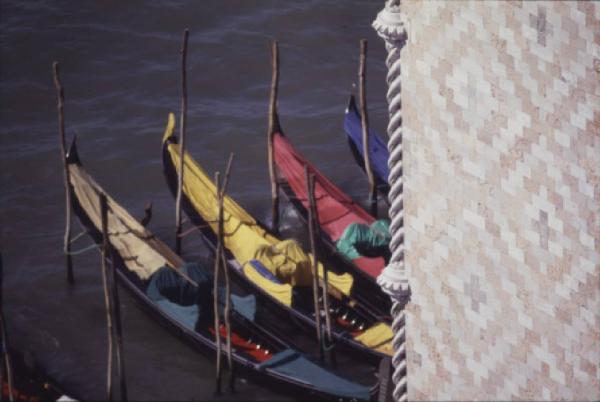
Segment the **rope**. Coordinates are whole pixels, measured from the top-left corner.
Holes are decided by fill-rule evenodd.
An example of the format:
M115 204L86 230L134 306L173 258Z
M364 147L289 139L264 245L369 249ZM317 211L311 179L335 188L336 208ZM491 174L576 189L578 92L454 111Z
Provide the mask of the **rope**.
M389 176L390 190L388 196L391 205L389 210L391 239L390 246L391 255L390 262L378 280L384 291L392 296L392 322L394 354L392 360L394 371L392 377L395 387L393 393L394 401L407 401L407 378L405 326L406 318L404 307L406 302L403 297L408 294L408 286L405 290L402 285L406 284L404 258L404 225L403 192L402 133L401 94L401 62L400 53L405 36L405 32L400 15L400 0L388 0L383 11L379 14L372 26L385 41L388 54L386 61L388 90L387 94L389 121L387 130L389 138L388 147L390 153L388 163L390 170Z
M198 230L199 230L211 227L207 224L205 225L197 225L177 235L178 236L182 238L187 236L192 233Z
M83 231L71 239L70 242L71 244L75 243L78 239L87 234L89 233L87 232L89 231L85 230Z
M332 341L332 342L329 346L324 338L326 337L323 337L323 346L324 352L329 352L335 349L336 345L336 343Z
M92 245L76 251L65 252L65 254L72 256L74 256L79 255L96 248L99 247L95 244L92 244Z

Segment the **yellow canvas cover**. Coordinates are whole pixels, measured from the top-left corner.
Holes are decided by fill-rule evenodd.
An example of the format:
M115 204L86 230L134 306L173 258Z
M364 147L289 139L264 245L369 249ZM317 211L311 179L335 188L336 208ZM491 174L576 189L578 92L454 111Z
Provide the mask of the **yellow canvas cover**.
M183 264L182 260L135 219L107 194L107 230L110 243L119 253L128 269L134 272L143 280L148 279L155 271L167 264L173 268L178 268ZM81 166L74 164L69 164L70 181L79 203L91 220L96 229L102 230L100 201L98 196L105 191L94 181Z
M289 283L293 286L308 286L312 285L312 263L296 241L292 240L283 240L271 246L263 246L258 248L255 254L255 258L265 265L269 265L275 269L273 273L281 282Z
M224 240L225 246L234 256L239 263L243 265L253 259L257 259L270 271L275 275L282 275L281 279L288 278L291 285L300 284L297 280L305 281L306 265L310 266L312 257L308 254L303 252L299 246L291 247L289 242L282 244L280 240L269 234L240 206L227 195L224 200ZM218 216L218 204L216 194L216 188L212 180L187 152L184 153L184 163L183 191L196 210L216 233ZM328 276L329 286L349 296L354 279L348 274L337 275L329 271ZM167 148L175 168L179 173L180 160L179 156L180 148L179 144L170 143ZM165 141L172 135L175 127L175 117L171 112L163 139ZM291 252L291 256L276 255L268 250L287 250ZM278 297L280 301L286 300L285 305L291 305L291 287L290 296ZM323 276L323 266L319 263L318 268L319 276ZM262 287L268 291L274 290L273 285L268 288ZM263 281L259 282L255 281L260 286L267 284ZM251 269L244 269L245 274ZM254 274L251 279L258 279ZM282 262L285 266L280 268Z
M292 303L292 286L286 283L280 284L273 282L262 275L249 263L245 263L243 267L244 274L253 282L283 304L290 307Z
M393 332L389 324L382 323L378 323L371 327L361 334L355 337L354 339L362 343L366 346L385 354L392 356L393 354L393 348L392 344Z

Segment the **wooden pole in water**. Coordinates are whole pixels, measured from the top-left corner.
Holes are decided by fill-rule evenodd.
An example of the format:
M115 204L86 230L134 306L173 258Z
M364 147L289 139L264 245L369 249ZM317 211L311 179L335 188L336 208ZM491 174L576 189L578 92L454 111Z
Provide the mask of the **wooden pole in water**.
M61 155L64 171L65 201L65 229L63 251L66 257L67 280L69 284L74 284L72 257L70 252L71 248L71 196L69 187L70 183L70 176L66 158L66 142L65 135L64 112L64 90L61 83L59 75L59 62L53 62L53 77L54 83L57 93L58 124Z
M214 322L216 351L216 393L221 395L221 376L222 372L221 367L221 361L222 349L220 331L219 302L219 275L221 264L221 259L223 254L222 249L223 245L221 239L221 227L220 222L217 225L217 246L215 254L214 273L213 296ZM215 194L218 201L220 190L220 172L215 172ZM218 217L219 222L221 216L219 210Z
M329 287L328 282L328 272L327 267L323 263L323 276L322 287L323 309L325 313L325 325L327 337L327 344L328 348L332 346L333 342L331 318L329 310L329 295L328 291ZM313 223L313 230L316 240L316 235L320 230L318 211L316 207L315 192L315 176L311 172L309 175L310 201L310 207ZM315 239L315 245L312 251L316 256L319 252L319 248ZM333 363L336 363L335 353L332 348L330 356Z
M113 374L113 340L112 301L110 296L109 279L109 273L107 265L107 260L109 249L109 242L107 224L107 201L105 193L100 193L99 197L101 213L101 222L103 238L102 251L101 249L102 267L102 275L104 292L104 296L107 318L108 349L107 364L107 400L112 402L113 390L113 386L112 382Z
M315 316L317 340L319 344L319 355L321 360L324 360L324 349L322 332L320 308L319 303L319 290L318 263L316 245L316 239L314 214L316 209L314 205L315 200L314 195L314 176L311 183L308 167L306 164L304 168L307 187L308 200L310 205L308 210L309 214L309 231L312 259L313 299Z
M115 331L113 334L116 338L114 343L116 343L117 372L120 382L120 392L121 400L125 402L128 400L123 347L122 330L122 326L119 295L118 290L116 268L110 247L108 251L111 257L111 278L110 278L112 294L112 300L114 319L114 325ZM106 197L104 195L102 208L106 209L106 211L102 213L107 214L108 206L106 201ZM108 221L106 221L107 225L103 230L103 236L108 237Z
M367 42L365 39L361 39L360 44L360 56L359 79L359 92L361 117L362 135L362 140L363 152L365 171L367 175L369 184L369 198L371 214L377 218L377 195L376 184L370 160L370 155L368 121L366 94L366 66Z
M8 346L9 345L3 312L3 266L2 254L0 252L0 333L2 350L1 351L1 361L2 367L0 367L0 396L2 396L4 383L4 373L6 373L6 381L8 388L8 397L10 402L14 402L13 385L13 379L12 368L9 349Z
M181 207L183 188L184 160L186 130L187 108L187 50L189 34L189 30L185 29L183 36L183 40L181 52L181 78L182 76L181 87L182 92L181 101L180 130L180 134L179 138L180 142L180 151L179 153L180 161L177 192L176 203L176 242L175 247L177 255L181 255L181 247L182 237L181 239L182 224Z
M273 232L278 232L279 228L279 187L276 170L274 155L274 147L273 143L275 133L280 132L280 126L277 109L278 84L279 80L279 63L278 42L274 40L271 44L272 79L271 84L269 109L268 136L268 160L271 185L272 207L272 221L271 228Z
M231 287L227 261L225 256L224 227L224 200L227 188L233 160L234 154L231 152L227 165L223 182L219 194L219 215L218 230L219 244L221 244L221 264L223 268L225 283L225 304L224 315L226 330L226 343L229 374L229 390L232 391L234 390L235 375L232 357L231 334L231 324L230 320L231 302Z

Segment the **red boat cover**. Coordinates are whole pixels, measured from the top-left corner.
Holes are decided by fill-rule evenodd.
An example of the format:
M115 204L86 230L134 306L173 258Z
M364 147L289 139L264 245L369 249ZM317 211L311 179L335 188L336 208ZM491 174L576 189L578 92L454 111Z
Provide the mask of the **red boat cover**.
M304 166L308 166L309 172L315 174L315 197L319 222L322 230L335 242L340 238L348 225L355 222L370 225L375 219L331 182L297 151L287 139L277 132L274 136L274 157L279 173L287 182L298 199L308 211L309 206ZM362 258L353 260L358 267L372 276L377 276L383 268L385 263L383 258ZM357 260L360 260L360 264L356 264Z

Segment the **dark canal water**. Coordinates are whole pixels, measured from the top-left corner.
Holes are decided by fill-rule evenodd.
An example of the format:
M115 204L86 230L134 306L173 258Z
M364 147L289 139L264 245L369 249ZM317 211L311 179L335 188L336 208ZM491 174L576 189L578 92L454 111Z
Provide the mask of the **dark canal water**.
M343 131L343 112L352 83L357 79L359 38L369 39L368 92L371 124L382 133L386 119L384 47L370 25L384 1L120 1L25 1L1 0L0 5L0 249L4 257L4 309L13 346L32 355L57 381L78 397L98 400L104 397L106 338L99 254L92 252L75 257L76 286L67 287L61 251L64 215L62 176L57 133L56 100L51 74L51 61L59 60L66 94L66 121L68 137L77 135L80 153L88 171L133 214L141 216L145 201L152 200L155 214L149 228L169 244L173 244L174 202L163 179L159 147L168 112L179 112L179 50L183 28L190 28L188 150L210 173L223 169L229 151L237 153L228 192L253 214L262 220L269 221L269 187L265 145L270 71L268 40L280 40L281 74L279 107L282 124L289 138L340 187L362 202L366 201L366 179L352 159ZM204 400L213 398L214 363L175 338L144 313L125 292L121 292L129 395L136 400ZM294 398L249 381L238 382L238 393L224 398L242 400L278 400ZM284 222L288 234L304 237L305 229L287 207ZM190 236L184 242L185 255L191 259L206 252L198 237ZM80 240L81 247L89 244L88 238Z

